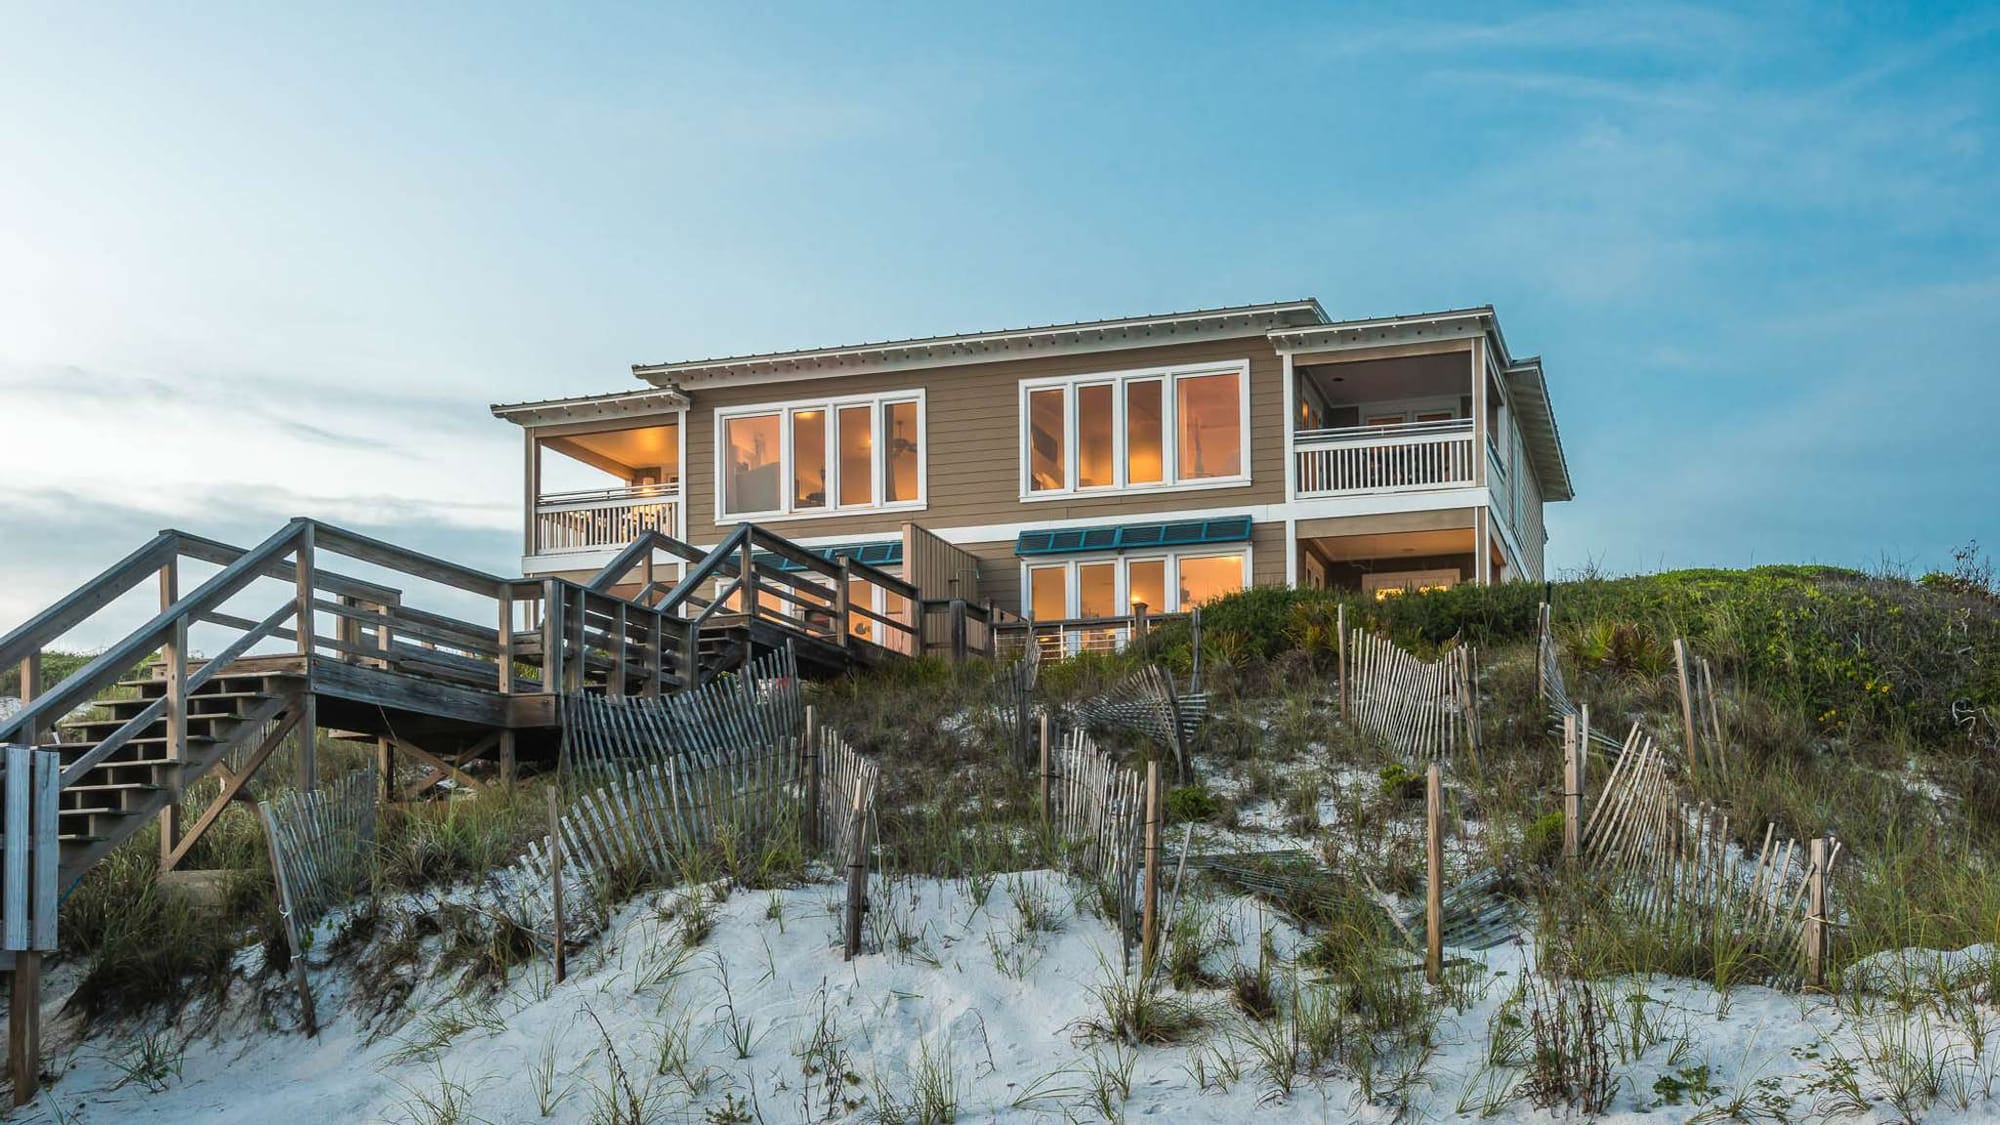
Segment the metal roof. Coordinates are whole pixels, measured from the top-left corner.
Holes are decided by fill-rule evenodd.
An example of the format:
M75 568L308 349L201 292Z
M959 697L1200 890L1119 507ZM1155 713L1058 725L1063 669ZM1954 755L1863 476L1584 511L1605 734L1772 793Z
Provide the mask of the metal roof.
M526 426L637 416L682 410L688 406L688 398L674 388L653 388L604 394L506 404L492 404L489 409L494 416Z
M1147 346L1176 339L1264 335L1270 331L1327 322L1326 314L1315 298L1301 300L930 337L666 363L632 365L634 375L661 385L698 385L727 378L754 378L798 374L829 373L846 374L908 366L934 366L985 361L1025 352L1035 354Z

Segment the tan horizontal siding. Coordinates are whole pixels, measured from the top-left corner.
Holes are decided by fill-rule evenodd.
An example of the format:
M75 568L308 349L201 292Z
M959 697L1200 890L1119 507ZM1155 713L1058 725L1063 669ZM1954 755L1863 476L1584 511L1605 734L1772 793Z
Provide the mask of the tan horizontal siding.
M826 516L773 522L774 532L797 537L899 533L905 519L932 530L993 524L1091 518L1119 521L1157 513L1283 502L1284 494L1284 397L1282 360L1261 337L1102 353L1054 356L938 368L698 390L692 393L687 438L688 534L696 544L720 539L715 523L715 409L819 397L924 389L926 400L927 507L923 510ZM1250 361L1251 484L1148 495L1114 494L1032 503L1019 500L1020 450L1019 384L1022 380L1241 359Z

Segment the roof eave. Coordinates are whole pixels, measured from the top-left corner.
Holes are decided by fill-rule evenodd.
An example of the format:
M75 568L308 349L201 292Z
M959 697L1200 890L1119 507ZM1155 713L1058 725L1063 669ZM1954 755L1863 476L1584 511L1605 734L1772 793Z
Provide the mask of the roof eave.
M1328 317L1316 298L1295 301L1019 329L663 364L633 364L633 375L658 385L697 386L722 382L747 382L813 375L859 374L910 367L933 367L992 361L1022 356L1152 346L1182 338L1255 337L1283 327L1325 323Z
M506 404L492 404L489 408L494 417L526 427L585 421L643 417L683 410L688 406L688 398L675 387L656 387L642 390Z

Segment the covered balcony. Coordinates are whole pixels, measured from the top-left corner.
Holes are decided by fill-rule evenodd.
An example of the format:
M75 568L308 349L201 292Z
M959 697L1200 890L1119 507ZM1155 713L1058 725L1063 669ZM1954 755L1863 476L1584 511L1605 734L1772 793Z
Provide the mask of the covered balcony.
M680 432L677 424L666 424L536 438L532 452L534 493L528 553L534 556L619 549L649 530L677 536L683 499L680 472Z
M1303 498L1464 488L1478 484L1477 459L1480 428L1476 422L1470 356L1463 351L1382 358L1298 363L1294 369L1296 410L1292 439L1296 495ZM1491 394L1486 401L1497 404L1499 395Z

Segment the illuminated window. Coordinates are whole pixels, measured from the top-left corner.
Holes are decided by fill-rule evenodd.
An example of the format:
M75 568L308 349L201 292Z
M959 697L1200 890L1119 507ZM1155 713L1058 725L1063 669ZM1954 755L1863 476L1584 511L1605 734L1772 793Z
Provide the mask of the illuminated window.
M839 503L844 507L868 505L873 499L873 476L872 407L862 405L839 409Z
M1242 425L1240 415L1240 377L1233 373L1178 378L1175 382L1177 423L1178 473L1180 480L1197 480L1238 476L1242 471Z
M1131 560L1128 564L1128 602L1135 604L1144 603L1150 612L1158 613L1167 611L1169 604L1166 587L1166 559L1146 559L1142 560Z
M1029 396L1029 424L1030 488L1035 491L1061 490L1066 487L1066 459L1064 451L1064 391L1059 389L1033 391Z
M1066 564L1032 568L1030 572L1029 610L1032 620L1060 620L1068 617L1068 590L1067 579L1069 568Z
M911 401L884 404L885 439L883 446L884 501L888 503L913 502L919 500L919 429L917 403Z
M825 507L827 503L826 416L824 409L796 410L792 413L793 447L793 506L795 510Z
M1246 577L1246 556L1240 553L1223 555L1175 554L1141 558L1086 557L1068 562L1038 564L1027 567L1023 611L1036 621L1113 618L1131 615L1142 601L1150 614L1181 612L1243 589Z
M1077 439L1078 451L1077 479L1079 488L1098 488L1116 485L1114 435L1114 386L1109 383L1077 387Z
M778 516L886 506L919 506L924 502L923 417L920 391L901 394L797 403L717 412L719 501L717 518Z
M1239 591L1243 588L1243 560L1240 555L1185 558L1177 559L1178 608L1184 610Z
M1096 563L1079 563L1077 570L1078 604L1076 616L1086 619L1119 616L1126 612L1117 600L1117 575L1118 565L1116 560Z
M1129 381L1126 385L1126 479L1129 484L1157 484L1162 481L1165 465L1163 451L1163 384L1159 379Z
M780 437L779 414L767 414L728 419L726 427L727 470L725 474L727 506L731 512L777 510L780 499Z
M1021 407L1026 421L1022 471L1023 495L1128 487L1170 487L1209 483L1233 483L1249 479L1246 446L1247 370L1240 363L1219 371L1213 366L1182 371L1151 371L1025 382Z

